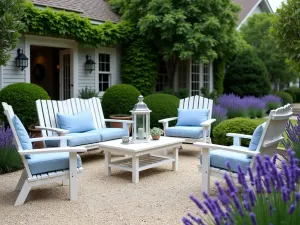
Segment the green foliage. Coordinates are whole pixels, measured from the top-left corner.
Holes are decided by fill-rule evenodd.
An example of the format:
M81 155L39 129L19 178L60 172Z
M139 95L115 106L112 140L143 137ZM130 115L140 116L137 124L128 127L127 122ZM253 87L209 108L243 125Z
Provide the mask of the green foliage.
M83 99L87 99L95 97L98 97L99 92L97 92L93 89L90 87L89 89L86 85L86 87L80 90L79 93L79 98Z
M163 130L161 128L153 127L154 128L150 129L150 135L157 136L158 135L162 135L163 134Z
M229 146L233 144L233 138L231 137L227 137L226 134L229 133L236 133L243 134L252 135L255 129L259 124L259 122L258 121L247 118L241 118L237 118L229 119L222 122L214 128L213 133L214 140L214 144L217 144ZM250 142L250 140L244 139L242 139L242 146L248 146Z
M272 33L276 40L279 47L286 55L290 60L294 62L299 69L300 63L300 57L299 53L300 49L299 35L300 29L300 23L299 4L299 0L288 0L282 3L281 7L277 9L278 18L275 21L274 19Z
M279 96L282 100L283 105L285 105L289 103L291 103L289 104L293 103L293 99L292 95L287 92L274 92L274 95Z
M0 91L0 102L5 102L10 105L11 105L15 113L21 120L25 128L33 124L37 124L38 121L35 101L40 99L49 100L50 98L48 94L44 89L37 85L29 83L16 83L7 86ZM6 121L6 116L2 113L0 114L1 120ZM3 112L3 108L1 104L0 111Z
M223 94L223 85L225 73L226 62L225 59L216 59L218 60L214 60L213 64L214 72L214 89L218 92L216 93L220 95Z
M209 93L209 89L205 87L202 87L201 90L202 96L206 98L211 99L215 101L216 101L216 100L218 96L218 94L216 90L212 91L214 92Z
M158 120L171 117L176 117L178 113L177 114L177 109L179 106L179 98L173 95L165 94L154 94L147 96L144 101L147 105L150 110L152 110L151 114L150 115L150 126L153 127L158 127L162 128L162 124L157 122L159 121ZM176 121L171 123L170 122L170 126L174 126L176 123Z
M293 97L293 99L295 103L299 103L300 101L300 88L295 87L291 87L286 90L284 91L292 95Z
M156 82L157 74L158 58L157 60L158 55L154 50L153 46L142 39L138 39L128 43L125 47L123 52L122 61L122 67L121 69L122 79L124 83L129 84L135 87L141 91L142 95L146 96L152 93Z
M130 110L132 110L134 106L138 101L138 98L141 94L139 90L132 86L127 84L118 84L110 87L106 90L104 94L101 102L105 118L106 117L110 117L108 116L116 114L120 114L131 115Z
M172 95L174 95L180 99L186 98L189 97L189 89L185 88L179 88L177 92L176 92L171 88L166 87L166 88L163 89L162 93Z
M278 16L277 14L267 13L262 13L258 14L255 14L248 19L246 24L242 26L241 31L244 38L254 49L257 55L264 63L268 71L271 82L278 82L282 85L288 84L290 81L294 81L300 74L292 70L290 65L286 61L286 54L283 53L282 49L276 48L276 44L275 40L271 35L270 30L272 26L274 20L276 20Z
M111 6L122 15L122 19L136 24L138 33L146 40L150 41L155 44L159 52L167 63L167 70L170 77L170 85L172 83L179 60L191 59L192 58L205 62L215 59L219 56L229 55L236 51L239 43L237 40L238 35L236 29L239 6L234 4L230 1L226 0L194 1L178 0L164 0L160 1L156 0L145 1L127 0L109 0Z
M22 15L23 17L24 0L1 0L0 3L0 65L6 65L10 58L11 57L9 51L15 48L18 42L21 35L20 33L23 27L23 23L21 21Z
M249 47L245 50L239 53L233 62L231 62L230 66L226 73L224 81L224 89L225 93L233 93L241 97L246 96L254 96L258 97L266 95L270 93L271 87L270 82L266 68L262 61L258 58L253 49Z
M292 88L290 88L283 91L291 95L293 99L293 102L297 102L296 95L294 91L292 90L290 89Z
M47 7L45 10L37 8L30 2L25 2L25 11L23 19L25 26L24 32L44 36L50 36L68 38L73 39L82 44L88 47L96 47L112 45L116 44L125 39L131 37L135 32L134 26L128 22L114 23L106 21L105 23L97 25L91 23L88 18L82 18L80 14L63 11L57 11Z

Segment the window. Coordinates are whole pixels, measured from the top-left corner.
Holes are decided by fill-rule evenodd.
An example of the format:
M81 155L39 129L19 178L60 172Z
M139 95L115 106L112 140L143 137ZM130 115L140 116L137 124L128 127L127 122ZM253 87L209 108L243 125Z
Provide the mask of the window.
M166 87L168 86L168 76L166 67L165 62L161 59L160 61L159 70L157 78L156 87L156 91L161 91Z
M102 92L106 91L110 85L111 81L111 59L110 54L107 54L99 53L99 91Z
M206 87L211 92L212 73L211 68L211 63L207 64L200 64L199 62L193 61L192 60L191 67L191 95L202 95L201 90L202 87Z

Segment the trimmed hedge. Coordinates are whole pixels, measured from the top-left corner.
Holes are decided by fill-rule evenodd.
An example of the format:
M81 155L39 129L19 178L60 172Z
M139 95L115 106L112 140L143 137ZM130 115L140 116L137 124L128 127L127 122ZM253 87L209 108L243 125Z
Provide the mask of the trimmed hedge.
M102 104L103 112L105 117L108 118L110 115L121 114L131 115L130 110L132 110L134 106L138 101L138 96L141 95L140 91L131 85L125 84L118 84L110 87L106 90L103 96L101 104Z
M300 102L300 88L293 87L289 88L283 92L286 92L292 95L293 99L293 102L298 103Z
M231 137L227 137L226 134L229 133L238 133L243 134L252 135L255 129L259 124L259 122L248 118L243 118L237 117L239 118L235 118L227 120L221 123L214 128L213 133L213 143L216 144L224 145L229 146L233 144L233 138ZM250 140L248 139L242 139L242 146L249 146Z
M274 95L279 96L282 100L283 105L285 105L289 103L293 103L293 99L292 95L287 92L275 92Z
M179 106L179 102L180 100L176 96L167 94L154 94L147 96L144 100L144 101L152 112L150 115L150 126L153 127L158 127L162 128L162 123L158 123L158 120L171 117L176 117L178 114L177 109ZM174 126L177 122L178 121L170 122L170 126Z
M26 129L33 124L37 124L38 120L36 106L35 101L39 99L50 100L48 93L41 87L37 85L29 83L16 83L7 86L0 91L0 102L5 102L12 106L15 113L20 119ZM6 121L6 116L2 113L0 115L2 121ZM3 113L3 108L1 103L0 109Z

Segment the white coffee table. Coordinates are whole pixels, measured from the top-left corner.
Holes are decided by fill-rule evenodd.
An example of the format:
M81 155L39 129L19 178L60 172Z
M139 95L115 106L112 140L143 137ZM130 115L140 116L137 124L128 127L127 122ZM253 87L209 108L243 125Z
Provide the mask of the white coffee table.
M175 138L169 137L161 137L160 140L152 140L148 143L138 143L122 144L120 139L109 141L99 143L99 149L104 151L105 155L105 174L110 177L111 173L111 168L117 168L123 170L132 172L132 183L139 183L139 172L147 169L159 166L163 164L170 163L172 162L172 169L177 172L178 168L178 149L184 141L184 139ZM124 159L118 160L111 162L111 153L121 154L129 156ZM167 150L172 149L172 154L170 157L166 156L156 155L152 153L159 151Z

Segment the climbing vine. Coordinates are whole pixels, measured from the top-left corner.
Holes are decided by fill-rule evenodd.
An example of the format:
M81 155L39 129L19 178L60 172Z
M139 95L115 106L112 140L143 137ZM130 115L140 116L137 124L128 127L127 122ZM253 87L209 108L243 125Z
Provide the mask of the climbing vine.
M34 34L35 35L48 36L72 39L88 47L94 47L114 45L121 42L135 33L134 25L126 21L122 21L116 24L111 22L107 22L97 25L91 24L88 18L83 18L79 15L72 12L56 11L48 7L45 9L40 9L36 7L30 2L26 2L23 20L25 24L24 33Z

